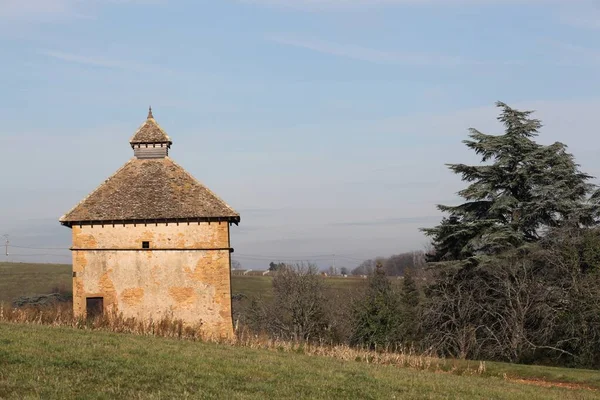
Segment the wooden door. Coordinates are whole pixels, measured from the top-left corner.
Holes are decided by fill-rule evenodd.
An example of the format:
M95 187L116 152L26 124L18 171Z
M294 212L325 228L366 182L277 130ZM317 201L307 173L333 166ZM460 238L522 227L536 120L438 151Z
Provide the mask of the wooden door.
M86 300L86 312L87 318L93 318L99 316L103 314L103 297L87 297Z

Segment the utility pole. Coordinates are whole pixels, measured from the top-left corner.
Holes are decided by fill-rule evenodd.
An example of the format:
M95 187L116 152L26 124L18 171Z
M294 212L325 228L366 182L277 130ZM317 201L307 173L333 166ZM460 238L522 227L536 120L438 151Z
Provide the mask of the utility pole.
M5 239L5 254L7 258L9 255L8 249L9 245L9 236L8 234L4 234L3 236Z
M335 263L335 254L333 254L333 262L332 260L333 273L334 275L338 275L337 274Z

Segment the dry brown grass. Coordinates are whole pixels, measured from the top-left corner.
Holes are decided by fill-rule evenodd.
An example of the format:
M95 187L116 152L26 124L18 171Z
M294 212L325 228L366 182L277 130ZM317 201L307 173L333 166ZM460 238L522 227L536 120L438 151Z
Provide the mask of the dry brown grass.
M47 306L14 308L5 304L0 304L0 322L5 322L57 326L88 330L98 330L147 336L154 336L193 340L203 339L201 326L187 326L182 321L166 317L160 320L152 320L144 321L133 318L126 318L119 314L108 314L95 318L88 319L74 316L71 303L59 303Z
M444 372L452 372L471 375L482 375L486 370L485 362L474 362L472 366L459 365L453 361L426 354L420 354L409 348L371 350L363 348L351 347L347 345L331 345L323 343L297 342L271 338L266 335L258 335L245 330L237 331L236 340L230 344L256 349L262 349L300 353L311 356L319 356L330 357L346 361L362 362L371 364L390 365L421 370Z
M372 364L390 365L412 369L473 375L482 375L486 369L485 362L477 362L472 365L458 364L452 360L443 359L425 354L418 354L410 349L397 349L393 352L388 349L374 350L355 348L345 345L330 345L323 343L294 342L269 337L264 334L255 334L241 327L233 339L225 339L205 336L201 326L187 326L182 321L166 317L161 320L137 320L133 318L125 318L120 314L110 314L91 319L74 317L71 303L60 303L51 306L15 308L0 303L0 322L45 325L95 331L103 331L170 338L185 340L222 343L233 346L282 352L299 353L311 356L324 356L346 361L362 362Z

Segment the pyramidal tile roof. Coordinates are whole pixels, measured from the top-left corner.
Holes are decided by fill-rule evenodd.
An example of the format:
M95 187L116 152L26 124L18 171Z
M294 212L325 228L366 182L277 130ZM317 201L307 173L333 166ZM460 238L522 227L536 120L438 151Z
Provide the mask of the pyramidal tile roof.
M172 144L170 137L166 133L154 119L151 107L150 107L147 119L138 129L134 134L130 140L130 144L143 144L165 143Z
M166 157L146 159L135 157L131 159L70 211L60 218L60 222L66 225L72 225L76 223L102 222L174 220L222 219L237 223L241 217L237 212L170 158ZM161 129L164 137L169 138Z

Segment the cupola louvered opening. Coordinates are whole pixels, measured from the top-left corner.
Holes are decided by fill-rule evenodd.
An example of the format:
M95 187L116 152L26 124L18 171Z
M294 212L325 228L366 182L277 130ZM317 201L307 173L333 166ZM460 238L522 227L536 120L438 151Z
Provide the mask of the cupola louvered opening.
M155 143L149 144L137 144L133 146L134 151L134 155L139 159L143 159L162 158L168 156L168 145L161 143Z

